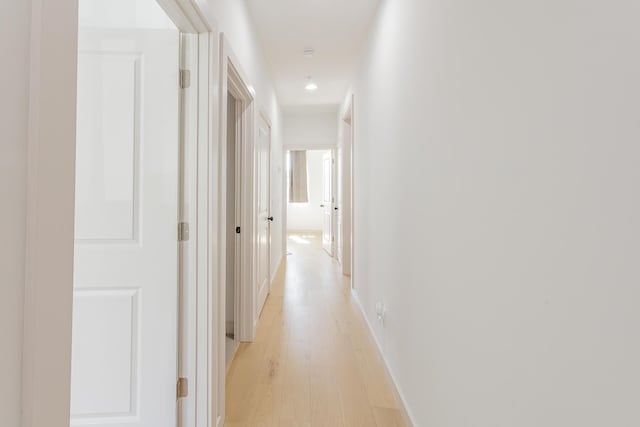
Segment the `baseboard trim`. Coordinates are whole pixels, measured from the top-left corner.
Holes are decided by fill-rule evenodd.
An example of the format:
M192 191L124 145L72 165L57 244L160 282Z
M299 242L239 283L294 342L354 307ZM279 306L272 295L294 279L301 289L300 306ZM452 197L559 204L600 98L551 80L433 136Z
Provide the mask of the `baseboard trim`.
M372 326L363 307L360 299L355 289L351 288L352 297L353 297L363 317L369 333L370 337L375 344L375 347L378 354L383 363L384 370L388 380L392 387L396 399L399 405L399 409L403 419L407 427L413 427L416 425L407 406L405 398L400 390L393 374L384 355L380 343L375 334Z
M286 261L286 257L285 255L281 255L276 267L273 272L270 279L270 288L272 288L276 278L283 267L283 266Z

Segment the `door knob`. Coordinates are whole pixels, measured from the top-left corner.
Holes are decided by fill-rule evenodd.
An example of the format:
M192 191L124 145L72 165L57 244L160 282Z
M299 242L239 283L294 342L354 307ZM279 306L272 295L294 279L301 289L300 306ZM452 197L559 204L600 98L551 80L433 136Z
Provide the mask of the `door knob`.
M334 207L334 210L337 211L338 209L338 207Z
M319 206L323 208L326 206L323 204L322 204Z
M274 220L274 218L275 217L271 216L267 218L269 221L273 222Z

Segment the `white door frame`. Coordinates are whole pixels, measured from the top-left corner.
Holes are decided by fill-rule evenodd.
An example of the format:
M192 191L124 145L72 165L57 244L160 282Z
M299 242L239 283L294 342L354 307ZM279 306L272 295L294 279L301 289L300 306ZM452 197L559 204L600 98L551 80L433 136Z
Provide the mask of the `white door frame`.
M27 204L22 401L23 427L67 427L69 422L74 235L75 128L77 70L78 0L33 0L31 38L31 60L27 190ZM193 58L192 79L199 96L189 97L192 107L184 107L198 118L187 123L197 127L189 131L198 137L189 140L184 148L184 197L189 199L188 214L192 237L187 246L189 253L194 253L184 265L184 291L197 306L197 315L193 312L194 304L185 307L189 312L181 332L190 337L180 345L188 355L181 366L181 372L192 372L194 376L189 387L196 404L186 406L199 409L191 417L190 426L205 427L221 424L223 408L218 407L218 394L213 385L221 382L213 353L216 325L213 313L215 298L212 276L212 241L213 217L209 215L214 198L209 173L214 167L213 147L216 136L213 131L216 121L215 86L209 77L216 74L217 32L191 0L157 0L182 33L195 34L197 58Z
M228 92L233 95L239 107L239 124L236 129L238 165L242 175L236 177L240 185L239 201L242 208L237 214L241 230L240 237L237 241L240 246L240 256L236 258L236 264L242 263L248 268L238 268L236 277L238 291L236 300L238 304L236 329L240 342L252 342L255 336L255 315L256 297L253 284L255 276L256 262L254 254L256 245L255 238L256 225L254 180L255 160L254 144L255 122L254 92L233 51L225 35L220 33L219 86L219 122L219 142L215 155L217 159L216 169L212 175L217 182L213 190L216 196L226 194L227 124L227 102ZM213 308L217 318L217 335L214 341L217 364L215 369L219 374L216 384L218 412L220 420L224 420L225 397L225 371L226 271L226 241L227 225L225 197L219 197L213 212L215 217L214 238L216 245L213 258L216 272L217 270L216 285L217 302Z

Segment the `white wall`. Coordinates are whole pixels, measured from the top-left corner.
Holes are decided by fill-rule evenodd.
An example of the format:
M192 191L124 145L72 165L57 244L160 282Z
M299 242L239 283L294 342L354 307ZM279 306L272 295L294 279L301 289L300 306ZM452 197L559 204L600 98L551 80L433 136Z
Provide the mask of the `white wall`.
M337 106L332 110L323 110L319 111L300 109L296 110L286 111L284 117L284 144L286 149L311 149L332 148L337 145L337 140L338 130L336 120Z
M17 2L3 0L0 9L0 26L3 32L0 51L8 58L2 70L0 108L0 181L1 191L0 228L3 237L0 252L0 373L3 379L0 388L0 417L3 425L30 427L67 427L69 422L69 400L73 239L73 192L63 191L73 188L75 148L75 113L77 6L75 0L28 0Z
M2 79L0 79L0 135L0 193L1 197L0 226L2 241L0 248L0 340L1 344L0 357L0 408L0 418L5 426L20 426L20 418L23 330L23 310L25 243L27 146L28 114L29 47L31 11L31 2L27 0L17 2L3 0L0 11L0 26L5 36L0 38L0 50L8 60L3 61Z
M640 339L640 267L640 142L640 55L639 2L625 0L597 1L549 0L522 2L501 1L385 0L375 22L355 85L355 288L416 425L460 427L591 427L640 425ZM375 318L374 305L377 300L387 303L388 312L384 328Z
M291 231L321 231L323 226L323 210L320 206L323 198L323 156L329 151L325 150L309 150L307 153L307 168L309 203L287 203L287 229Z

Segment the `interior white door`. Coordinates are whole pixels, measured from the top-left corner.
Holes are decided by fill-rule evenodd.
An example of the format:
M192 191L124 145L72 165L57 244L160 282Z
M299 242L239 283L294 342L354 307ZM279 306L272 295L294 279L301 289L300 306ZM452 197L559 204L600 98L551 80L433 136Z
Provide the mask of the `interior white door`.
M79 36L76 209L72 370L71 426L84 425L118 427L176 427L176 405L178 305L178 247L177 238L179 147L178 105L179 34L177 30L85 30Z
M333 256L333 236L332 232L333 220L332 176L332 157L331 152L328 152L323 155L323 194L321 207L323 211L323 234L322 232L323 247L329 255Z
M342 264L343 260L342 249L343 251L343 235L342 237L343 221L342 215L343 207L343 192L342 188L343 176L342 168L343 160L343 150L341 146L336 149L337 183L334 187L337 190L335 199L336 201L335 205L336 225L335 233L336 237L335 242L335 256L337 261Z
M341 233L341 240L342 270L344 275L352 275L352 260L353 246L352 242L353 228L353 192L352 188L353 176L353 147L351 118L342 122L343 130L342 162L341 169L341 201L339 209L342 226Z
M273 219L270 214L270 125L260 116L258 128L258 135L256 151L257 155L257 212L258 216L257 235L257 313L259 314L263 307L270 289L270 225Z

